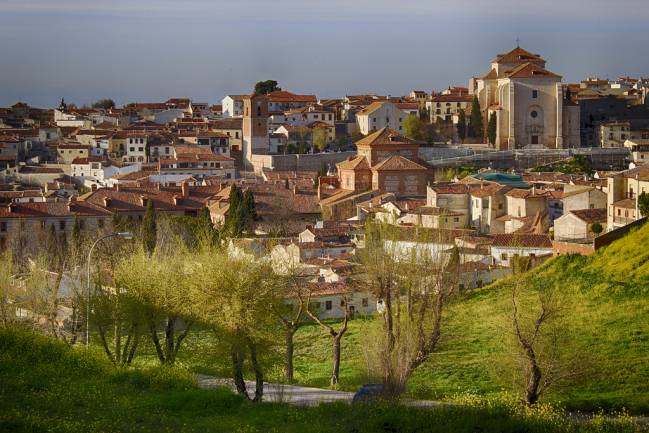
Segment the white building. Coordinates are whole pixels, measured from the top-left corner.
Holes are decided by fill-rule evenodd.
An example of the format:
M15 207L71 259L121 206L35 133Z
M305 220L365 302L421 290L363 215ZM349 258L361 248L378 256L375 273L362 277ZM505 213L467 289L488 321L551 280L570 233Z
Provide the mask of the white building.
M228 95L222 99L222 118L237 117L243 117L243 99L245 95Z
M495 147L499 149L532 148L559 148L578 147L580 143L579 107L566 100L560 76L546 69L546 61L540 56L518 47L505 54L499 54L491 63L490 70L483 76L472 79L469 87L471 92L478 96L485 126L492 114L496 114L497 130Z
M378 101L372 103L362 110L356 113L356 121L360 131L363 135L367 135L372 132L386 127L403 133L403 122L408 114L399 108L395 103L388 101Z

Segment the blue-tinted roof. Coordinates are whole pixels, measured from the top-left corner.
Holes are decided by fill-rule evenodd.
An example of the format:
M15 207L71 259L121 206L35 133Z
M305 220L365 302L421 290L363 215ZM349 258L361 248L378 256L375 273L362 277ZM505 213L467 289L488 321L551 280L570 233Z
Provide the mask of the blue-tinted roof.
M503 185L510 186L514 188L524 188L522 189L530 188L529 184L528 184L522 180L522 176L513 174L496 172L487 172L474 175L475 178L487 181L496 182Z

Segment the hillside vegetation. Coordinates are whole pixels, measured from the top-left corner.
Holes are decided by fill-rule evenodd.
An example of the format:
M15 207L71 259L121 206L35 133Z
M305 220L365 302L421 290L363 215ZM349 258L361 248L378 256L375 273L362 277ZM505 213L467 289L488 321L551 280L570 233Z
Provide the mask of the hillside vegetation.
M543 398L547 401L559 401L568 408L588 410L625 408L638 413L649 413L649 247L649 224L589 257L564 256L553 259L541 267L528 272L525 277L528 283L542 281L557 285L561 290L567 320L572 332L570 349L584 354L584 366L587 370L579 382L571 386L552 390ZM511 331L502 320L509 306L512 280L508 279L468 293L448 310L443 347L416 372L409 384L408 394L422 398L447 399L459 394L472 393L487 395L511 390L511 385L495 369L506 350L503 335ZM327 338L316 326L306 326L297 333L296 355L296 378L302 382L322 386L326 385L329 366ZM344 359L342 364L341 387L354 390L364 379L364 345L370 343L362 337L369 321L353 321L350 338L343 342Z
M3 328L0 332L0 431L16 433L27 432L268 432L472 432L586 432L638 431L628 418L614 423L600 417L588 423L577 424L566 421L555 411L541 406L533 411L521 411L519 405L491 404L446 408L422 409L383 404L350 406L346 404L326 405L305 409L279 404L251 403L225 390L205 390L197 388L191 376L181 369L168 367L144 370L116 368L103 358L83 349L74 349L60 342L19 329Z

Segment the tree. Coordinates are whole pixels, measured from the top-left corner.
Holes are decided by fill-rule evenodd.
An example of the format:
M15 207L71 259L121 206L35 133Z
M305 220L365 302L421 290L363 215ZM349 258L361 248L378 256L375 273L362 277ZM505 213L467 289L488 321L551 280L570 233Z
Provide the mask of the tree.
M596 222L591 225L591 231L597 236L598 236L602 233L603 229L603 226L598 222Z
M0 256L0 319L3 326L7 326L16 319L15 308L15 303L18 292L17 288L12 276L14 268L14 262L12 252L7 248Z
M68 107L64 99L65 98L62 98L59 105L58 109L62 111L65 111Z
M330 384L332 387L337 385L339 381L340 375L341 347L341 341L348 329L348 325L351 314L348 304L348 298L343 295L342 302L344 307L345 315L341 327L337 330L332 326L321 321L311 310L311 306L306 305L306 312L309 317L324 329L325 329L331 338L332 344L332 372L330 380Z
M478 96L474 96L472 104L471 114L469 122L469 136L473 138L483 138L483 122L481 109L479 101L477 97Z
M104 99L100 99L95 102L92 104L92 108L104 109L106 110L114 108L116 104L115 103L112 99L106 98Z
M203 207L200 211L195 223L194 230L194 236L199 246L214 246L218 245L220 236L219 230L214 225L211 219L210 211L207 207Z
M642 216L649 216L649 195L644 192L642 192L638 198L638 208Z
M142 221L141 232L142 245L147 253L152 254L155 248L157 240L157 227L155 209L154 209L152 200L148 200L146 210Z
M463 142L466 137L467 133L467 124L465 111L462 108L459 112L458 117L458 123L457 128L459 137Z
M282 90L278 86L278 82L274 80L266 80L264 81L260 81L255 84L254 91L255 94L267 94L275 91Z
M487 134L489 142L491 145L495 145L497 136L497 117L496 112L494 112L489 116L489 120L487 128Z
M71 247L76 250L80 247L81 240L81 236L80 225L76 215L75 215L73 219L73 223L71 235L70 239L71 243Z
M512 270L514 276L510 284L510 302L511 308L506 319L512 329L513 339L503 339L513 345L514 351L509 351L516 380L516 384L520 387L523 404L534 405L548 388L575 378L587 371L588 361L575 345L568 322L564 320L565 313L569 308L562 297L565 282L548 278L537 278L526 272L530 269L531 261L529 257L518 257L513 262ZM511 378L511 371L506 374Z
M441 242L443 234L426 229L415 228L412 245L406 248L398 243L398 230L388 224L371 221L366 223L365 247L357 251L362 271L356 284L372 290L381 307L382 327L377 336L368 341L368 357L375 371L379 372L387 394L397 395L403 392L406 384L412 374L436 350L442 337L444 310L458 289L458 268L461 262L458 249L454 248L450 254L433 251L428 245Z
M257 218L256 207L254 196L251 190L247 189L243 194L241 205L242 211L243 223L245 230L249 232L254 229L254 223Z
M314 146L322 153L326 149L328 145L327 140L327 133L326 128L322 127L314 127L312 131L312 141Z
M192 277L191 310L202 322L219 332L229 347L233 377L237 391L241 394L255 402L261 401L263 394L264 371L263 358L266 352L275 345L279 334L279 328L274 309L283 302L286 283L285 278L275 274L269 261L256 258L253 254L242 254L235 257L224 252L207 250L192 258L197 270ZM255 391L253 399L248 394L243 375L245 360L250 360L250 365L255 376Z
M243 194L240 188L235 183L231 187L229 198L229 207L226 225L227 227L228 234L233 237L239 237L244 233L246 221L245 218L243 204Z
M412 114L409 114L406 118L403 123L403 127L405 132L406 137L415 140L423 140L423 123L419 117Z

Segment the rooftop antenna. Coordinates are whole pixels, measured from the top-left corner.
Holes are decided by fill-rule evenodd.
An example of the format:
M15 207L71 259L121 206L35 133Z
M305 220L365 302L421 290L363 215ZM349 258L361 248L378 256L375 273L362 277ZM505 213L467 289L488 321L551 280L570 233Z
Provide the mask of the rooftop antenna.
M517 36L516 40L517 48L520 48L520 40Z

